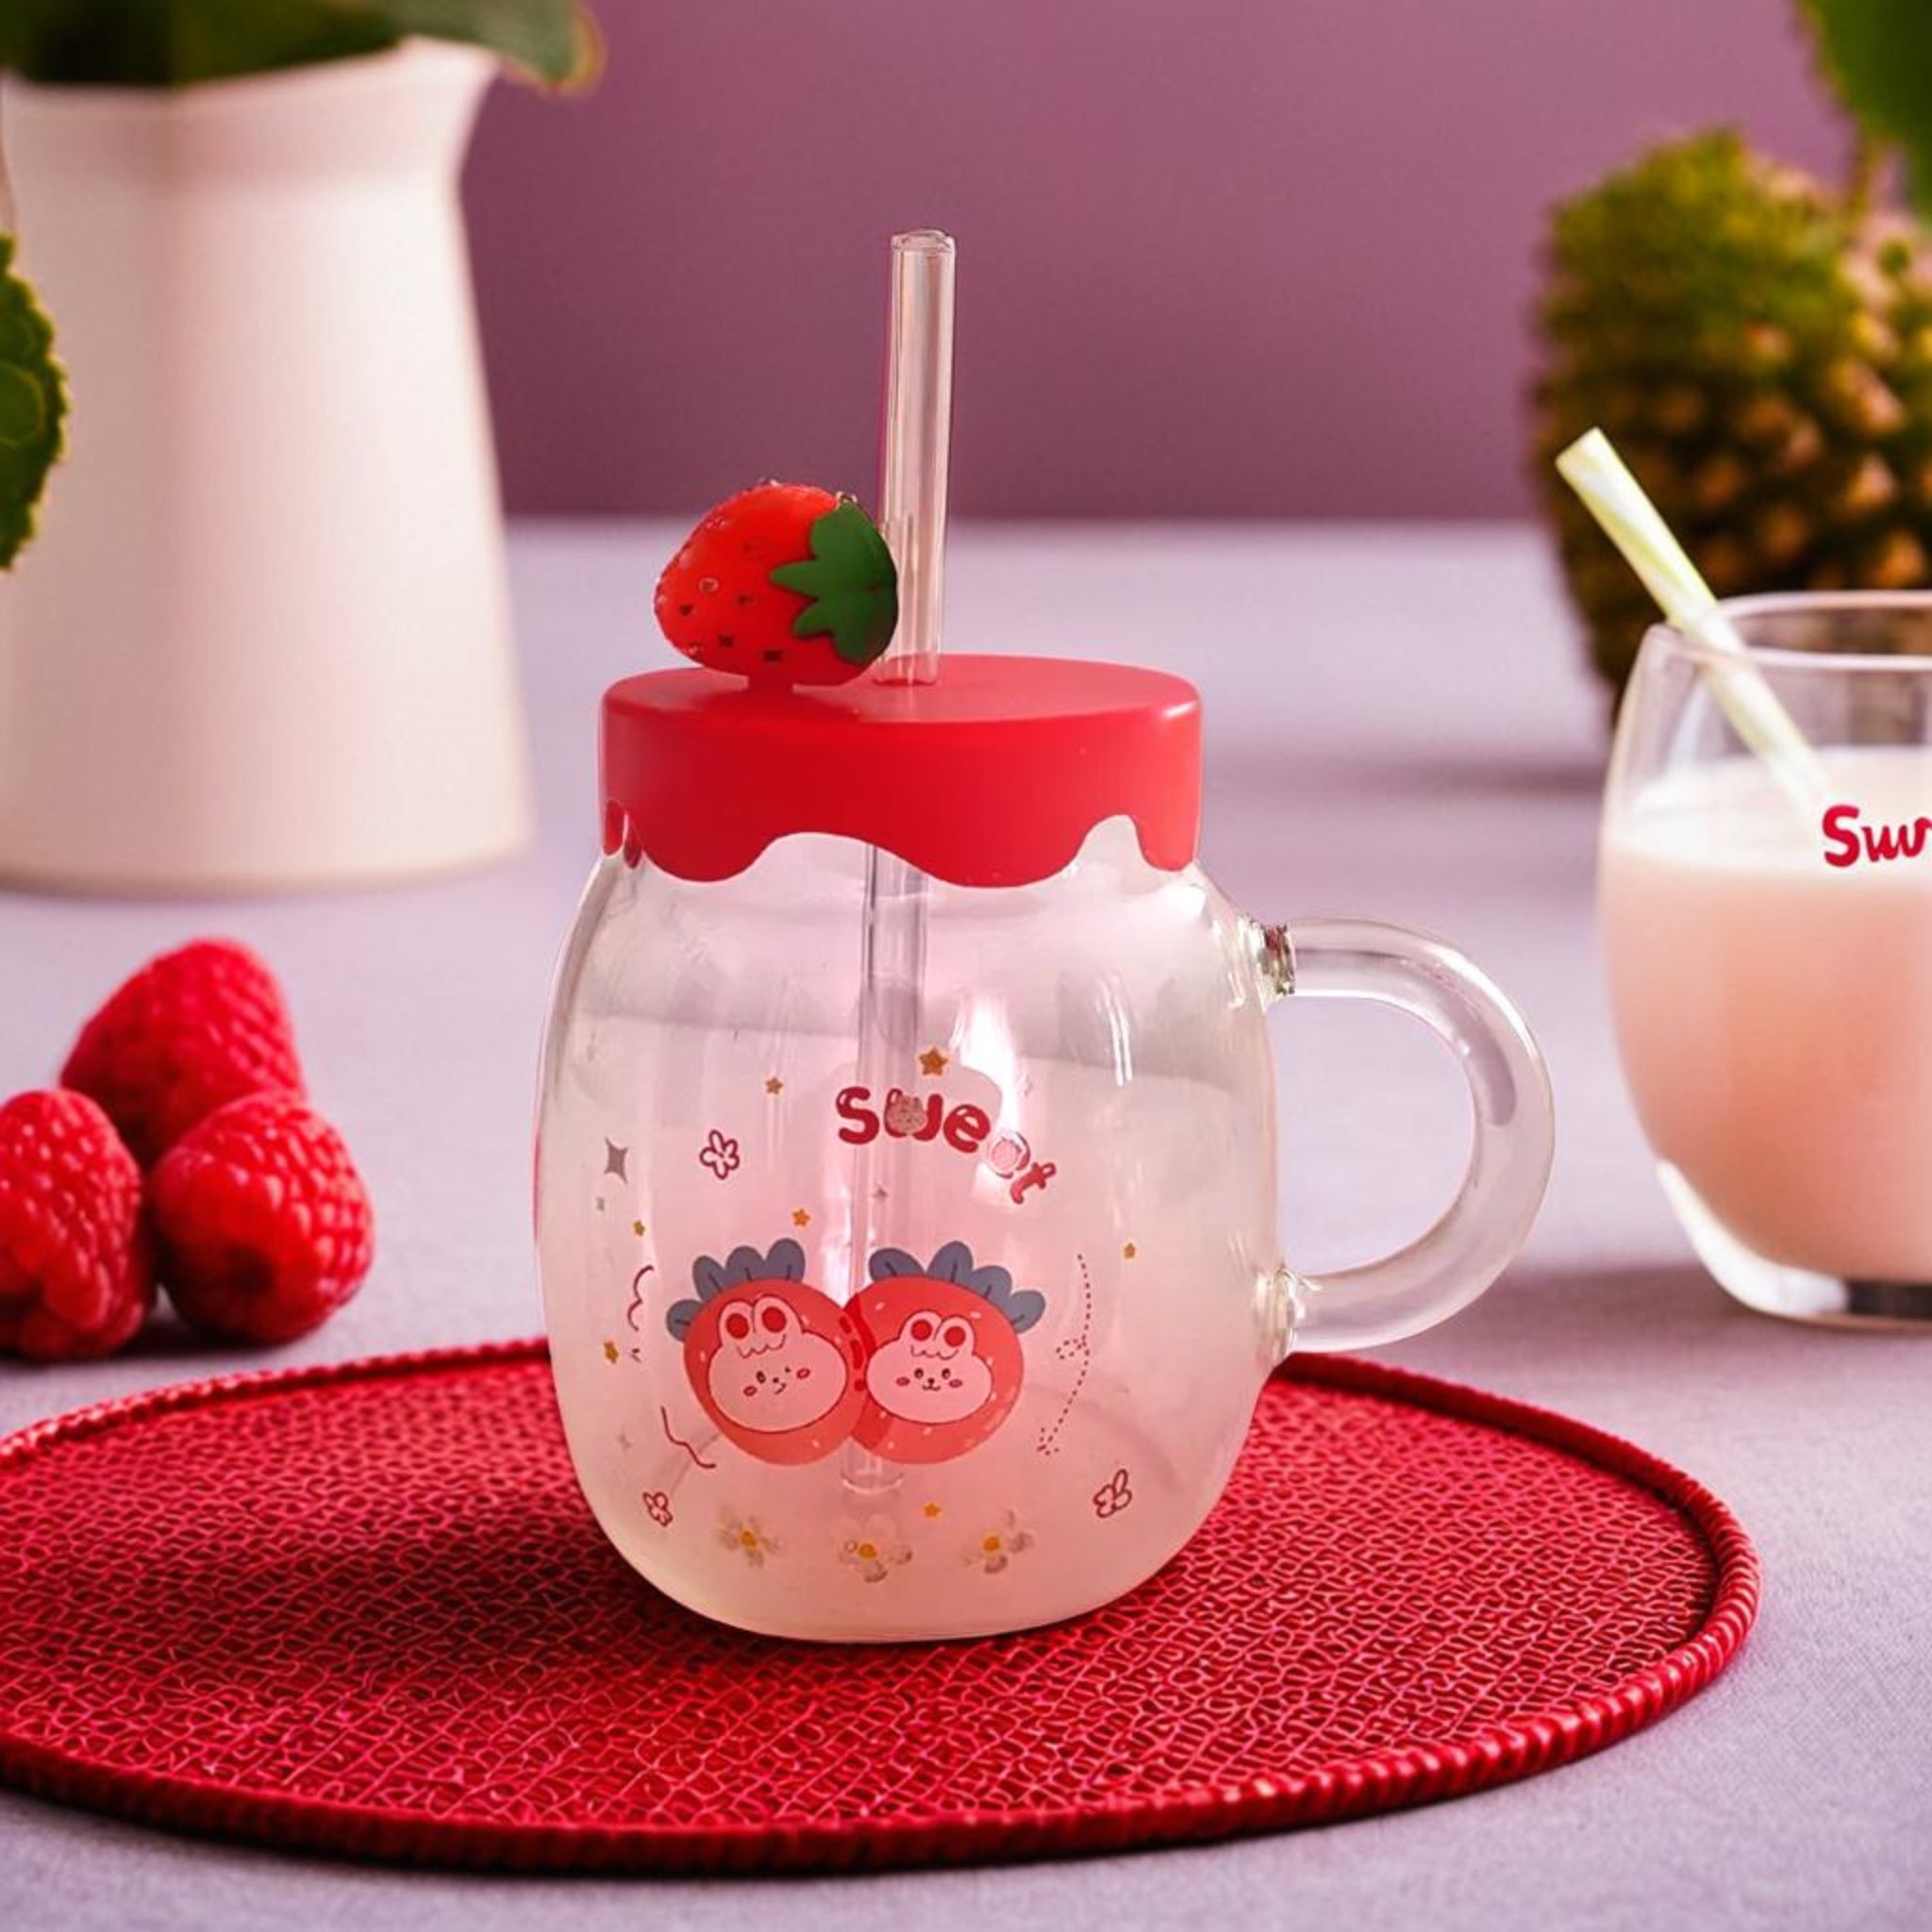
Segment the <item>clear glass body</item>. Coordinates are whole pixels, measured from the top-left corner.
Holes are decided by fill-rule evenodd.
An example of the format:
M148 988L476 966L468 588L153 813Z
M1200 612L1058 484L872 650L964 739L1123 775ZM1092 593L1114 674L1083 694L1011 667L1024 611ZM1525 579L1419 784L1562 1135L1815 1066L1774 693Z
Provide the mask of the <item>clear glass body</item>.
M968 1636L1051 1622L1112 1599L1154 1573L1198 1526L1227 1478L1261 1384L1297 1330L1335 1343L1422 1327L1481 1291L1523 1235L1548 1165L1548 1100L1527 1035L1465 961L1395 928L1348 926L1306 947L1310 989L1388 999L1419 1012L1466 1056L1478 1119L1471 1182L1434 1235L1327 1288L1284 1268L1275 1222L1274 1079L1263 1014L1293 979L1294 943L1238 914L1199 870L1158 871L1120 820L1099 826L1066 872L1003 891L949 887L832 837L784 839L741 876L705 886L612 858L595 869L561 967L541 1082L537 1229L555 1375L576 1473L603 1528L640 1572L694 1609L756 1631L841 1641Z
M1796 791L1741 745L1712 690L1724 660L1665 625L1647 639L1620 715L1601 835L1599 895L1615 1022L1624 1071L1666 1189L1703 1261L1732 1294L1763 1311L1812 1320L1893 1323L1932 1317L1932 1191L1925 1186L1922 1145L1932 1125L1932 596L1847 594L1742 599L1725 606L1763 680L1819 752L1824 783Z

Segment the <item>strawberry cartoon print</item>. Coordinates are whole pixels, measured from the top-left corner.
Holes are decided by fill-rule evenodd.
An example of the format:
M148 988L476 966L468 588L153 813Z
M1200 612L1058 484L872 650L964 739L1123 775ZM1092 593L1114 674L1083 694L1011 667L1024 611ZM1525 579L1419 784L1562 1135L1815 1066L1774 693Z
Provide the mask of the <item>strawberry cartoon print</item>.
M865 1402L863 1341L850 1317L819 1290L804 1282L804 1250L787 1238L763 1254L749 1246L733 1249L724 1262L703 1256L692 1266L695 1297L678 1301L667 1312L668 1332L683 1344L686 1374L700 1405L727 1440L758 1459L789 1465L817 1460L850 1435Z
M851 1304L867 1350L863 1381L865 1400L852 1433L863 1446L893 1461L923 1463L948 1460L988 1439L1011 1411L1024 1380L1024 1357L1018 1338L1041 1320L1046 1303L1038 1291L1015 1291L1010 1272L998 1266L977 1266L965 1242L945 1243L927 1264L898 1249L881 1249L869 1261L870 1285Z

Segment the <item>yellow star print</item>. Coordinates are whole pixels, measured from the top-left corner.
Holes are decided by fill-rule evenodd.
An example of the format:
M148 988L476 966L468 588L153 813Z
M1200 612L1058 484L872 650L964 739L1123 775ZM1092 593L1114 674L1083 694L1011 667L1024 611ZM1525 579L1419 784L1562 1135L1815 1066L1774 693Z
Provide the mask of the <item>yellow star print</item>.
M1137 1244L1129 1241L1124 1246L1122 1251L1124 1259L1131 1260L1136 1257L1138 1251Z
M918 1058L922 1072L927 1075L936 1077L944 1074L949 1064L949 1056L936 1046L919 1054Z
M808 1211L802 1207L792 1211L791 1220L794 1226L802 1229L809 1224L811 1217Z
M614 1341L607 1340L604 1344L604 1355L608 1362L614 1364L620 1359L620 1350Z
M775 1074L767 1078L764 1084L766 1093L774 1097L782 1093L785 1084L781 1078Z

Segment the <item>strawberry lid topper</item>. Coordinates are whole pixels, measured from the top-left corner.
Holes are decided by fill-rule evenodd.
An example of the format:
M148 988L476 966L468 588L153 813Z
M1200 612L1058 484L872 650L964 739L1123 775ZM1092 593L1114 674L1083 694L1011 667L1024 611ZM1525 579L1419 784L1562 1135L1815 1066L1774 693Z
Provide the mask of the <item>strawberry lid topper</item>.
M720 504L693 530L658 584L656 615L669 641L701 668L633 675L609 688L602 710L600 770L605 850L691 880L720 880L745 871L774 841L797 833L834 834L867 845L900 869L868 872L868 931L905 924L908 957L918 957L926 874L960 886L1009 886L1044 879L1065 868L1104 820L1130 818L1148 861L1173 871L1193 859L1200 804L1199 697L1182 678L1116 664L956 654L941 671L941 598L952 390L954 242L935 230L894 236L880 517L876 526L854 500L813 486L764 482Z
M898 573L883 535L857 501L813 486L764 481L727 499L705 515L658 579L655 602L658 623L673 645L703 668L738 675L763 688L838 685L855 678L887 651L898 621Z

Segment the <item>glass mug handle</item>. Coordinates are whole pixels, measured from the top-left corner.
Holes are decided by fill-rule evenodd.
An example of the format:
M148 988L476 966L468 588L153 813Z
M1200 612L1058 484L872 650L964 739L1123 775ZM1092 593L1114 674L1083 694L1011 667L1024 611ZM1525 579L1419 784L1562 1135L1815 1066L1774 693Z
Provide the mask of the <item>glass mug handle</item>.
M1365 1347L1398 1340L1441 1322L1475 1299L1492 1283L1524 1243L1545 1191L1554 1147L1553 1103L1544 1060L1523 1018L1498 989L1465 955L1441 941L1400 926L1362 920L1323 919L1255 929L1267 1004L1286 996L1366 999L1419 1018L1457 1055L1468 1082L1474 1113L1470 1158L1456 1198L1433 1226L1407 1245L1382 1258L1320 1277L1281 1273L1291 1303L1291 1330L1282 1342L1319 1351Z

